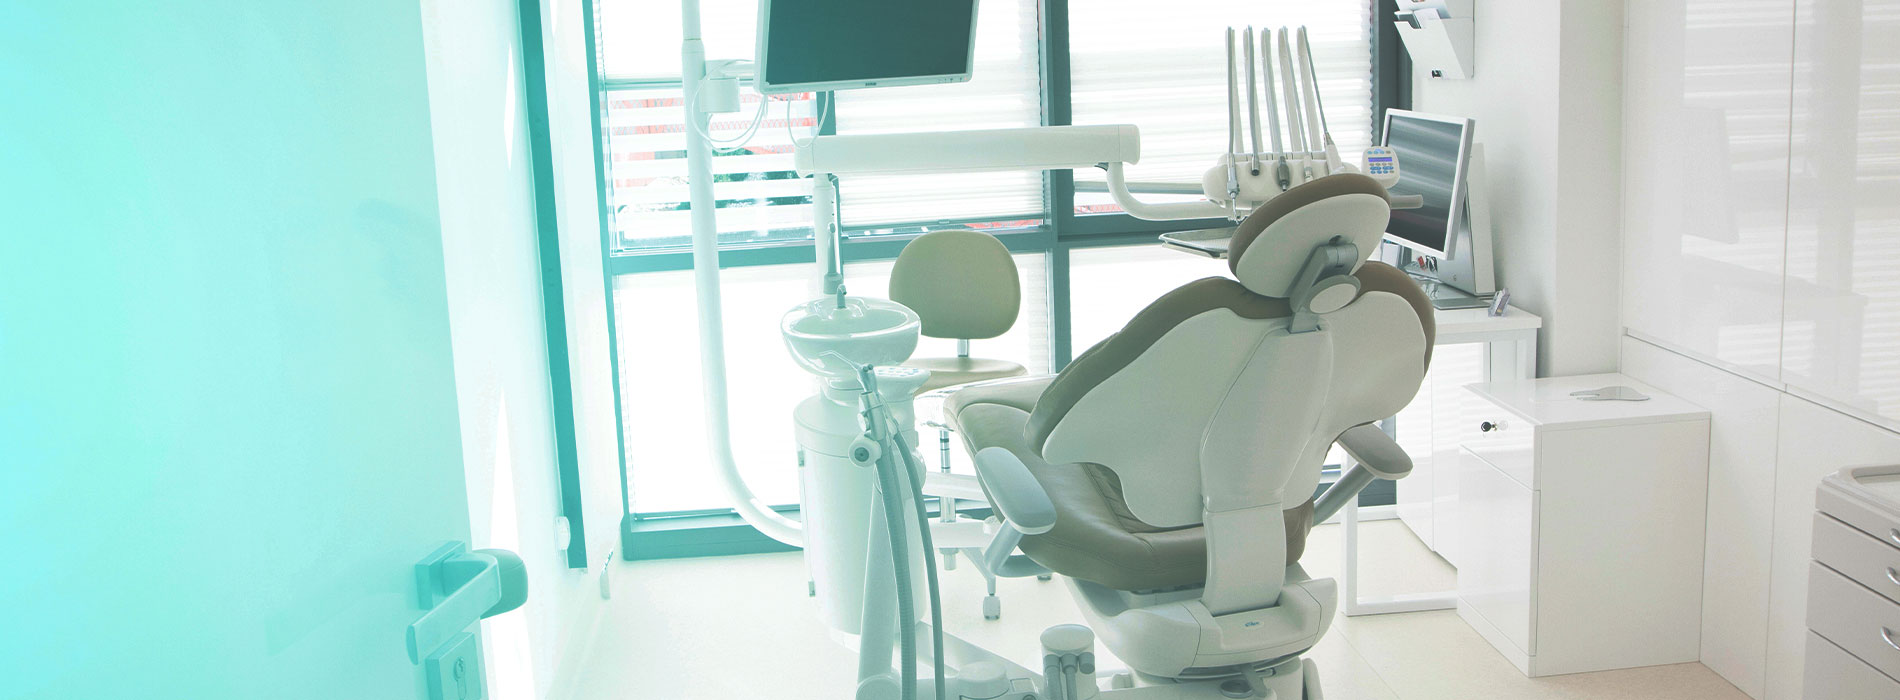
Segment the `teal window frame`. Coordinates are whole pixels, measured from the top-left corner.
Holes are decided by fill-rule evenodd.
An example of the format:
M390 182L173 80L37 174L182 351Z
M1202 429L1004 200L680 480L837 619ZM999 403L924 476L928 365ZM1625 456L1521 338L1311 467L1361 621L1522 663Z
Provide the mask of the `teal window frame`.
M612 80L602 76L596 0L582 0L587 48L602 245L617 426L619 436L622 513L620 557L635 560L784 551L791 548L764 537L729 509L656 513L633 513L628 487L624 423L620 411L620 366L612 293L616 276L691 269L691 252L685 249L622 251L615 246L607 165L606 94L611 90L679 85L677 80ZM1075 214L1076 183L1072 171L1045 172L1042 225L992 230L1013 252L1043 253L1048 265L1052 367L1062 369L1076 354L1071 344L1069 253L1078 249L1149 244L1166 231L1222 225L1222 219L1170 222L1148 222L1123 214ZM1069 37L1070 0L1038 0L1042 125L1072 125ZM1373 115L1381 114L1386 107L1410 107L1410 65L1389 22L1373 22ZM721 248L720 268L812 262L816 259L810 239ZM882 235L863 235L871 230L848 228L841 254L846 262L891 260L916 234L904 229L943 224L932 220ZM822 107L832 96L824 92L820 98L820 134L835 133L836 110ZM1363 505L1393 502L1388 488L1362 493ZM1391 16L1395 0L1360 0L1374 5L1375 17ZM975 517L987 516L987 508L964 511ZM780 509L795 513L795 504Z

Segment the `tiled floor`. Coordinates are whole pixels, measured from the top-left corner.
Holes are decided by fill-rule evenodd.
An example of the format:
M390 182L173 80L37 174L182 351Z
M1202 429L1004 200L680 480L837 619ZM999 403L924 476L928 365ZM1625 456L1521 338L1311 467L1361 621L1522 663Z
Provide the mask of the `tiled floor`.
M723 700L735 698L836 699L852 697L856 655L830 637L806 592L806 574L798 553L616 564L611 619L602 623L578 700ZM1650 699L1747 700L1746 696L1699 663L1532 679L1524 677L1451 611L1336 619L1332 630L1308 656L1318 662L1328 700ZM1038 634L1049 625L1082 620L1063 583L1020 579L1002 581L1003 618L995 622L981 619L982 579L967 569L945 573L945 628L960 637L1034 668ZM1363 524L1361 570L1365 596L1444 589L1453 585L1455 573L1394 520ZM1339 568L1339 527L1317 527L1302 562L1314 576L1335 576Z

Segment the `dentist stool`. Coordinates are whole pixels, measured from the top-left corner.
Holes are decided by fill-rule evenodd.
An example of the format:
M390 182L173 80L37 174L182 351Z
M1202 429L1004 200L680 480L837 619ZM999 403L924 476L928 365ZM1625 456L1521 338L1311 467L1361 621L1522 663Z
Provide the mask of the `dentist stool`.
M925 392L971 383L1026 375L1027 369L1019 363L970 356L970 341L995 338L1009 331L1019 315L1021 299L1020 281L1015 264L1006 247L994 236L962 227L931 232L911 241L899 255L892 270L889 298L915 311L922 320L922 336L958 340L957 357L913 358L904 366L929 370L932 376L918 391ZM995 593L995 577L978 563L978 570L985 575L989 591L983 602L985 619L998 619L1001 605ZM950 471L951 444L949 427L939 425L940 471L946 474ZM939 494L940 520L946 523L956 522L956 497ZM944 568L955 568L955 550L942 550Z

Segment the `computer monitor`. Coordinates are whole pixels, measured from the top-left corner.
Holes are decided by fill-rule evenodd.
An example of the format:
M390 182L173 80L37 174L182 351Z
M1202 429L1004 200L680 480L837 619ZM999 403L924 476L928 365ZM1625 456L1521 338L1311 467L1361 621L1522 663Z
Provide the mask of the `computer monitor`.
M1473 144L1473 121L1467 118L1433 115L1390 108L1384 121L1383 144L1397 151L1401 179L1389 189L1393 195L1419 195L1425 200L1422 207L1393 210L1385 235L1388 240L1440 258L1451 257L1466 215L1467 179Z
M977 0L761 0L756 87L764 95L841 89L966 82L972 73Z

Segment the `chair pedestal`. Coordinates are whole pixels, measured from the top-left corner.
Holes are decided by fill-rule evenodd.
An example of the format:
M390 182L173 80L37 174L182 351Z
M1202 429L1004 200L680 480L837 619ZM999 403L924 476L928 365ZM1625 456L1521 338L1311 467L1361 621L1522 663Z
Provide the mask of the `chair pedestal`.
M1145 595L1133 594L1074 579L1067 579L1089 624L1109 650L1140 674L1171 679L1202 679L1239 674L1242 669L1274 664L1312 649L1327 629L1336 610L1336 587L1333 579L1309 579L1296 567L1289 567L1288 580L1276 606L1214 617L1198 599L1199 591Z

